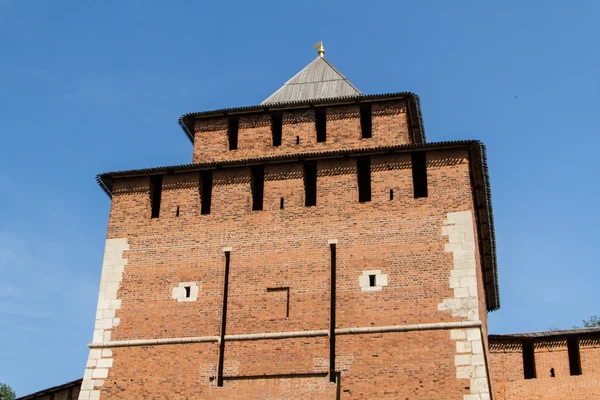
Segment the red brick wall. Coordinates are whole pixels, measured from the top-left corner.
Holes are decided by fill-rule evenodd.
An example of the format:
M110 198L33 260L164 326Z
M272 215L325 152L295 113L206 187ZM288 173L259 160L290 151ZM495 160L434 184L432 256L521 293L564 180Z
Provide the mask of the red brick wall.
M215 170L211 215L199 215L198 173L164 175L160 217L151 220L147 177L116 179L108 232L108 238L128 238L130 249L122 255L128 259L118 296L122 301L119 326L113 329L112 340L147 339L174 337L219 336L225 259L222 247L232 247L228 298L227 335L329 329L330 300L329 295L330 257L328 239L337 239L337 328L344 328L458 321L448 312L438 312L438 304L454 295L448 283L453 265L452 254L443 250L448 237L442 236L442 226L448 212L473 210L466 150L428 152L429 198L413 199L410 154L372 156L372 202L359 204L355 158L318 161L317 207L305 207L302 168L300 162L265 166L264 211L251 211L250 169L244 167ZM221 389L208 379L217 373L218 343L113 348L114 363L104 384L101 398L144 397L165 398L207 397L218 398L238 398L241 390L246 398L284 397L294 393L295 398L334 398L338 388L325 377L313 375L328 372L329 340L324 337L225 342L225 385ZM455 343L447 330L367 335L342 335L337 337L338 371L341 367L341 398L453 398L468 393L469 380L456 380ZM377 269L388 275L389 285L378 292L361 292L358 281L362 271ZM184 281L197 281L200 289L197 301L179 303L171 298L171 288ZM282 292L267 292L268 288L290 287L289 319L285 317ZM248 375L291 375L295 377L248 379ZM394 201L389 200L389 189L394 189ZM285 209L280 209L280 197L284 197Z
M361 132L358 105L327 107L327 140L323 143L317 143L316 136L314 109L302 109L283 112L282 145L277 147L272 146L271 121L271 113L263 113L239 116L238 150L229 150L227 118L222 117L197 120L195 124L193 162L202 162L222 160L237 160L258 157L294 153L346 149L367 148L378 146L406 144L410 143L407 123L406 104L403 100L372 104L372 139L361 139Z
M453 362L455 353L454 344L450 339L447 331L424 331L420 332L393 333L364 335L342 335L337 337L337 352L342 363L341 385L342 399L429 399L451 400L462 399L462 395L468 394L469 380L456 380L456 370Z
M339 383L331 383L325 373L328 367L328 338L310 338L233 342L228 344L225 353L225 378L223 387L217 387L212 377L216 372L217 344L196 344L118 348L113 351L115 362L102 388L102 398L132 398L183 399L189 398L240 399L290 398L299 399L335 399L338 388L342 399L373 399L377 398L402 399L429 399L454 400L467 393L468 381L458 381L453 363L454 345L446 331L417 332L338 336L336 369L341 370Z
M110 371L108 378L103 381L101 399L171 399L206 398L210 395L209 379L216 374L216 362L218 355L218 344L214 343L194 344L113 348L114 364Z
M536 379L524 379L523 371L522 348L520 343L495 342L490 345L490 360L495 400L539 399L548 400L562 400L566 399L581 400L598 399L598 382L600 378L600 341L596 339L581 339L580 344L580 351L582 374L577 376L570 376L569 361L566 340L555 339L536 340L534 347L536 372ZM555 377L551 377L550 371L553 367L555 371Z

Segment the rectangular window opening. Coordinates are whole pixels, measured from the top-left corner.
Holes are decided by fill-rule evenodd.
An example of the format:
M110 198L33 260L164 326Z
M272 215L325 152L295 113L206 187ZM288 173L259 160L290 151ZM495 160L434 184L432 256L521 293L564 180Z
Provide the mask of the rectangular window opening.
M282 137L282 114L272 114L271 119L272 141L273 147L277 147L281 145Z
M394 196L394 192L393 189L390 189L389 198L390 201L393 201Z
M316 108L315 111L315 122L317 141L318 143L322 142L326 142L326 108Z
M427 173L426 160L426 152L415 152L411 153L412 169L413 180L414 198L419 198L428 197Z
M162 175L155 175L150 177L150 189L151 211L151 218L159 218L160 210L161 197L162 187Z
M524 342L522 346L523 352L523 363L524 379L532 379L536 378L535 363L534 347L533 342Z
M229 150L235 150L237 149L238 141L239 119L236 117L232 117L228 119L228 134L229 146Z
M252 210L255 211L259 210L263 210L264 184L264 166L256 166L252 168L251 184L252 194Z
M568 338L567 341L568 353L569 361L570 375L582 375L581 367L580 352L579 346L579 342L578 338L574 337L575 338Z
M189 286L184 287L185 289L185 296L186 298L190 298L191 296L191 287Z
M179 217L180 213L180 208L181 207L177 206L176 211L176 217Z
M360 105L360 111L361 133L361 138L363 139L372 137L372 105L369 103L365 103Z
M369 275L369 286L371 287L375 287L376 285L376 275Z
M367 157L363 158L358 158L357 161L358 191L359 193L359 203L367 202L371 201L371 174L370 167L371 165L370 158Z
M315 161L308 161L304 163L304 178L305 200L305 206L316 206L317 198L317 165Z
M284 197L280 198L280 209L284 209L284 198L282 198Z
M212 190L213 176L212 171L208 170L209 171L201 171L200 173L201 187L200 185L201 209L201 215L206 215L210 214L211 206L212 194Z
M300 138L298 135L296 138L296 144L299 145L300 143Z

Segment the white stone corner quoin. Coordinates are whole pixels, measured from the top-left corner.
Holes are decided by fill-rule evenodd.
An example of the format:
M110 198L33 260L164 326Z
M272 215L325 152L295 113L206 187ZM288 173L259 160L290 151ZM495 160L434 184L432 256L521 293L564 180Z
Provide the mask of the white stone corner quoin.
M176 287L172 288L172 298L180 302L188 302L197 301L198 297L199 289L197 282L180 282ZM186 288L189 288L189 297L187 296L187 292Z
M101 275L100 287L94 332L92 343L110 343L112 329L120 324L120 319L116 317L116 311L121 308L121 301L117 297L127 259L123 257L123 252L129 250L128 238L107 239L105 249ZM78 400L96 400L100 398L100 390L104 383L104 379L108 377L108 373L113 364L112 349L91 349L89 355Z
M450 273L449 287L453 290L454 297L445 300L437 306L440 312L451 312L454 317L464 318L468 321L479 321L479 301L477 283L477 264L475 256L475 237L472 212L467 210L462 212L452 212L447 214L447 220L442 229L442 236L448 236L448 243L444 246L445 251L453 253L453 268ZM450 329L450 337L456 344L455 366L457 379L470 379L470 394L463 395L463 400L490 400L490 394L486 364L484 354L481 328Z
M365 270L359 277L359 284L361 291L366 292L381 291L383 287L388 285L388 274L382 274L380 270ZM375 275L375 286L371 286L370 281L370 276Z

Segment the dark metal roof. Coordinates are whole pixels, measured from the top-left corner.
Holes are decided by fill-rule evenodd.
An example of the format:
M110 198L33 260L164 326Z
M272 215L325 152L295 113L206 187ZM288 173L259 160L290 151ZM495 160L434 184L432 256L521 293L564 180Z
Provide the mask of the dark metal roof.
M71 387L80 387L83 379L78 379L73 381L49 388L24 396L18 398L15 400L26 400L33 399L37 397L40 397L47 394L55 393L62 390L67 389Z
M231 160L158 167L124 171L107 172L97 175L96 179L100 187L108 196L112 198L112 182L116 178L176 173L262 164L271 164L289 162L300 160L330 158L367 155L396 152L408 152L418 150L456 148L468 148L471 160L470 165L474 189L474 197L482 262L484 284L486 293L487 309L492 312L500 307L494 227L491 193L486 157L485 147L480 141L454 141L423 144L407 144L392 146L382 146L371 148L334 150L269 156L238 160Z
M288 81L280 88L260 104L282 103L307 100L312 100L362 95L361 91L348 81L346 77L324 58L319 56L315 59Z
M535 339L557 339L563 337L584 335L587 336L600 336L600 327L593 327L589 328L579 328L567 330L558 330L538 332L519 333L511 334L492 334L488 335L489 341L512 340Z
M497 310L500 306L498 279L496 263L497 263L495 234L493 212L491 196L491 188L487 163L486 150L484 143L477 142L479 146L471 146L471 157L481 168L471 168L472 180L473 182L475 210L479 228L479 236L480 252L483 262L483 279L486 291L486 301L488 310L492 311Z
M231 160L223 160L200 163L194 163L129 170L105 172L97 175L96 180L104 192L110 197L112 197L112 178L125 177L154 175L185 172L219 168L288 162L296 160L319 159L333 157L340 157L344 156L382 153L394 151L400 152L405 151L412 151L420 149L432 149L465 147L471 144L480 144L480 142L471 140L463 140L461 141L435 142L424 144L407 144L388 146L381 146L369 148L345 149L306 152L302 153L295 153Z
M242 114L260 113L287 109L302 108L306 108L329 105L340 105L364 102L386 101L398 99L406 99L408 103L409 123L410 121L413 136L415 143L426 143L426 138L419 98L416 94L409 92L391 93L366 95L344 96L332 98L312 99L265 104L232 108L228 108L199 112L185 114L179 118L178 123L190 141L194 143L194 132L193 120L200 118L208 118Z

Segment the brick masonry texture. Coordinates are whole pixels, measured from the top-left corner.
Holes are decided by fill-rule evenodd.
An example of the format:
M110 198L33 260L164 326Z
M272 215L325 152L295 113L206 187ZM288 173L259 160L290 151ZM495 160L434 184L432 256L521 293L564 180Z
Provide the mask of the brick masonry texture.
M470 211L449 213L442 234L449 237L449 243L445 245L445 250L453 254L454 269L450 273L450 286L454 291L454 297L445 300L437 306L439 310L451 312L453 316L457 316L472 320L479 320L479 289L477 283L477 263L475 249L475 229L473 217ZM480 329L454 329L450 331L451 339L456 340L456 349L457 353L455 357L456 375L458 379L470 379L470 394L463 396L464 400L490 400L487 369L482 338L482 333Z
M582 375L570 376L570 370L566 339L537 339L534 344L536 379L524 379L522 349L522 343L518 341L503 341L490 343L490 365L495 400L515 400L519 399L546 400L590 400L600 398L598 391L598 383L600 379L600 337L579 339ZM554 367L555 377L551 377L550 371Z
M265 166L263 211L252 211L251 168L242 166L214 169L211 214L201 215L200 173L164 174L159 218L150 218L149 176L115 178L107 239L127 243L120 258L126 261L116 296L120 306L115 315L120 324L111 328L110 341L221 336L226 258L222 248L230 248L226 335L330 330L331 240L336 240L335 329L485 320L485 304L476 233L472 230L464 245L472 246L467 291L475 300L473 313L454 313L439 307L458 296L452 280L457 267L448 232L449 221L455 216L467 216L472 229L474 210L468 151L464 149L427 151L428 197L414 199L410 153L371 155L371 202L358 203L357 161L353 157L317 160L317 206L304 207L303 163L295 161ZM330 382L330 339L326 336L224 341L223 350L223 387L217 384L220 346L218 342L110 347L91 350L90 356L110 357L112 364L89 395L109 399L136 398L175 399L200 398L263 399L267 398L330 399L485 399L478 376L459 375L457 367L458 342L449 329L438 330L337 335L335 345L335 382ZM272 148L268 115L240 116L238 150L228 151L225 119L198 120L193 161L241 159L265 155L409 143L404 102L373 103L373 138L361 140L358 106L328 107L327 143L316 143L313 110L284 112L282 147ZM365 271L381 271L388 283L379 291L363 291L359 280ZM195 301L176 301L172 291L183 282L196 282ZM482 341L469 363L488 349ZM462 340L474 347L475 339ZM480 328L464 330L470 335Z
M195 125L195 132L193 162L202 162L222 160L237 160L256 157L304 152L345 149L368 148L387 145L410 144L405 101L394 101L381 104L372 104L372 126L373 137L369 139L361 139L360 115L359 106L349 106L327 107L327 138L325 143L316 143L315 113L313 109L294 110L283 112L282 145L274 148L272 144L271 121L270 114L256 114L239 117L238 150L229 150L227 118L222 117L198 120Z

